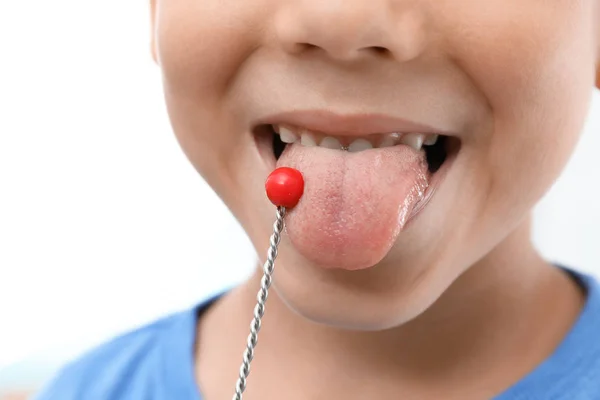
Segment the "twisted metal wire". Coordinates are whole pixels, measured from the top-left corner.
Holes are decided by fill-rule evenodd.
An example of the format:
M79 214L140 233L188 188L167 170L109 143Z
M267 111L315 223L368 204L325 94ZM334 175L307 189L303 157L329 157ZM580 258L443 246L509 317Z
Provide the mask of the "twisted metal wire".
M267 299L269 289L272 283L272 276L274 269L274 263L277 256L279 242L284 225L284 218L286 210L284 207L277 207L276 220L273 226L273 233L270 239L270 246L268 252L267 259L263 267L264 274L261 280L261 286L257 296L257 303L254 309L254 316L250 325L250 333L247 339L247 344L243 356L243 361L239 370L239 377L236 384L236 388L232 400L242 400L243 393L246 388L247 380L250 370L250 364L254 356L254 350L257 344L258 333L260 329L262 318L265 312L265 303Z

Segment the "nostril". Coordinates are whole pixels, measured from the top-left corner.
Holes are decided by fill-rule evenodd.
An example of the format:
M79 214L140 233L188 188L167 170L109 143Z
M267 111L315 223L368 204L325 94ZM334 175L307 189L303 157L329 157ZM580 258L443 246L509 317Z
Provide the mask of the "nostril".
M311 43L294 43L292 46L288 47L289 51L294 54L299 54L309 52L319 48L320 47Z
M364 47L359 50L361 51L368 52L374 54L383 56L387 56L391 55L391 51L387 48L382 46L371 46L367 47Z
M317 52L320 50L324 50L322 47L316 44L310 43L306 42L308 43L301 43L300 45L303 52Z
M374 46L369 48L373 50L373 51L384 54L389 53L389 49L388 49L384 47L378 46Z
M300 43L300 45L306 49L310 49L320 47L316 45L311 43Z
M300 42L295 44L293 52L297 54L302 53L307 53L322 50L331 54L336 58L341 59L348 59L367 54L375 55L387 57L392 55L392 52L387 47L379 46L367 46L353 50L343 51L337 54L333 54L333 51L328 51L321 46L308 42Z

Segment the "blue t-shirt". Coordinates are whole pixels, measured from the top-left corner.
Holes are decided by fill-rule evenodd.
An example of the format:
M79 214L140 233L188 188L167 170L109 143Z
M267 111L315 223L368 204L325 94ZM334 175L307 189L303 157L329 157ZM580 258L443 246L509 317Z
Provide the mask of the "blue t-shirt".
M193 359L197 317L212 301L207 301L197 307L168 317L118 338L90 352L64 368L55 379L37 399L45 400L202 400L201 391L195 380ZM582 312L572 329L552 355L533 371L494 400L600 400L600 284L588 275L570 272L587 291L587 300Z

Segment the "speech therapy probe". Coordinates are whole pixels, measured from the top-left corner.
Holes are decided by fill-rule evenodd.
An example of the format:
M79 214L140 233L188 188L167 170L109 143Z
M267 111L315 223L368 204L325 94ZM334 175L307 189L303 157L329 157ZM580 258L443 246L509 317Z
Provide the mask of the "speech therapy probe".
M261 327L261 322L265 312L265 305L273 279L274 265L282 232L284 228L284 219L286 211L296 206L304 192L304 180L302 175L298 170L287 167L281 167L274 170L268 177L265 184L266 193L268 198L276 207L276 220L273 226L273 232L270 238L270 244L267 255L267 259L263 267L263 275L257 297L257 303L254 309L254 315L250 324L250 334L248 335L246 347L243 354L243 360L239 370L239 375L232 400L241 400L247 384L247 379L250 372L250 368L258 338L258 333Z

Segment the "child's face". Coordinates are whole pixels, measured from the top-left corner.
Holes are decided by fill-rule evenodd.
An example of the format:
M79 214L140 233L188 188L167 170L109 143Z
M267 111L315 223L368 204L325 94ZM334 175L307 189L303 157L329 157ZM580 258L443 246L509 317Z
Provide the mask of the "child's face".
M262 259L266 253L275 213L264 192L265 177L277 166L290 165L305 173L306 191L301 203L288 215L288 234L282 240L275 281L277 291L293 309L315 321L373 329L396 325L420 313L439 297L460 274L479 261L502 257L510 263L513 254L526 245L526 222L532 207L557 178L573 149L586 114L597 62L598 2L591 0L247 0L154 0L155 55L162 69L167 103L174 130L188 158L240 220ZM446 138L420 152L403 145L353 152L307 146L311 139L289 145L278 160L273 152L271 124L289 124L297 135L303 127L321 131L312 140L330 136L339 140L338 146L349 145L359 136L376 145L412 132L443 133ZM335 146L336 142L328 138L325 144Z

